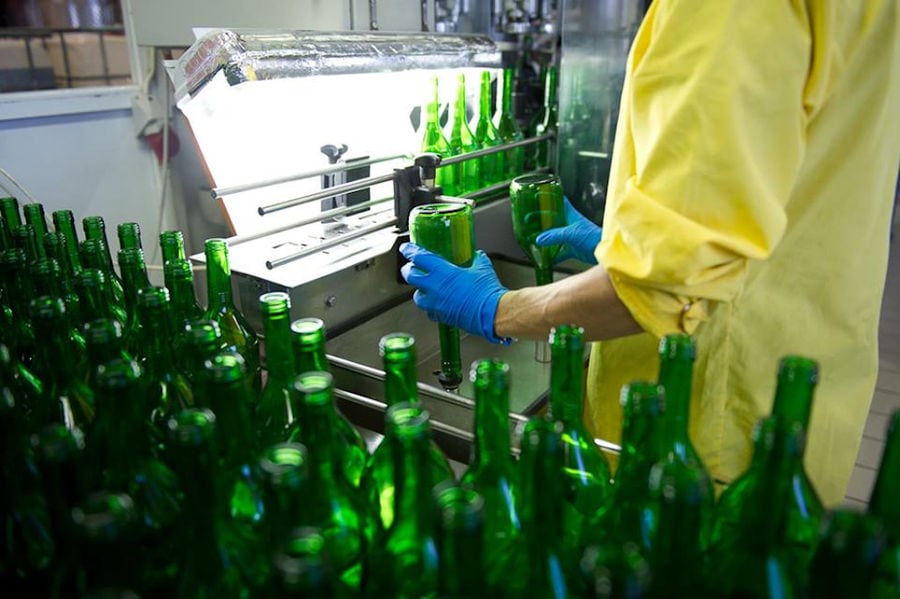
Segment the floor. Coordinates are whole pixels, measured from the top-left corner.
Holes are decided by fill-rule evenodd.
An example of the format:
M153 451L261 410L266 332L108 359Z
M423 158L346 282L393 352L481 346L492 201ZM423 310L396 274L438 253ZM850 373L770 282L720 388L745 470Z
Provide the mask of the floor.
M883 449L889 415L895 410L900 409L900 230L895 226L895 236L892 244L879 330L879 374L874 395L856 465L846 494L845 505L862 509L866 507L875 480Z

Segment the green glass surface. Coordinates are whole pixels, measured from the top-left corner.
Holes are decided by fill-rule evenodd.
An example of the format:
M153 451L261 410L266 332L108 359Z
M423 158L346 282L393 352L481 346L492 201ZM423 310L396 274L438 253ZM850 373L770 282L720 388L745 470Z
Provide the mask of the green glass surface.
M583 423L582 408L584 369L584 332L582 328L572 325L560 325L551 330L549 340L551 349L550 406L551 417L562 423L563 463L562 467L565 483L565 498L568 505L563 511L568 545L573 547L577 544L586 518L592 517L603 504L610 490L610 469L607 461L600 451Z
M539 247L535 244L535 240L540 233L549 229L566 226L562 187L558 178L554 175L534 173L516 177L510 184L509 192L514 234L519 245L535 267L536 283L542 285L552 282L552 270L554 259L561 249L558 245Z
M217 322L199 319L190 321L185 326L183 332L183 359L180 364L182 371L194 387L195 402L200 402L196 399L197 393L204 393L205 367L206 360L226 349Z
M51 216L56 232L64 235L66 250L73 271L78 272L81 268L79 252L79 241L74 216L71 210L59 210L52 212Z
M11 236L12 246L24 250L26 257L26 263L29 264L40 259L43 249L38 242L33 226L29 224L24 224L12 229Z
M197 302L195 292L192 267L189 261L182 259L173 259L165 262L164 269L164 283L170 294L176 348L181 349L184 345L184 328L189 322L203 318L204 311Z
M652 576L648 562L634 543L620 544L610 540L596 544L591 544L586 547L579 561L581 596L586 598L603 599L614 597L641 597L650 596Z
M82 320L80 308L80 300L75 292L70 292L66 284L62 270L58 262L52 258L45 258L31 263L30 272L35 296L45 295L63 300L66 310L66 319L71 331L74 340L83 348L83 344L77 328Z
M708 581L703 566L705 528L707 520L705 510L713 498L707 496L711 487L708 474L694 463L678 460L671 453L652 467L649 479L649 491L655 510L657 529L648 554L648 559L653 577L652 596L667 597L701 597L707 594ZM731 581L716 580L715 586L724 585Z
M415 340L413 336L405 333L392 333L382 337L379 343L379 351L382 357L385 374L385 397L388 408L396 404L419 403L417 386ZM380 525L385 529L389 528L394 519L395 491L394 463L391 454L389 435L391 428L386 426L385 437L368 459L362 478L360 487L368 496L373 511L377 514ZM453 472L442 451L432 442L429 446L427 463L430 475L436 485L440 481L454 478Z
M520 442L521 455L519 465L522 478L521 513L524 538L524 551L519 552L515 567L511 569L507 590L513 597L565 597L574 592L573 577L577 564L567 549L564 539L563 505L566 485L562 471L564 460L564 448L561 424L534 416L525 424Z
M436 596L438 581L438 555L436 549L436 525L431 491L437 482L432 476L429 461L430 415L417 403L400 402L389 406L386 417L386 441L392 461L394 517L389 527L381 529L375 540L367 569L367 583L364 596L408 598Z
M451 154L449 142L442 132L439 120L438 78L433 78L433 93L431 101L425 105L425 112L424 130L421 148L421 152L432 152L438 154L443 158L448 158ZM447 195L455 195L457 191L457 185L459 165L439 166L436 173L435 184L443 188L443 193Z
M142 249L141 232L139 223L135 222L125 222L117 225L117 233L120 251L127 249Z
M772 415L760 422L754 436L754 452L749 468L723 492L715 511L715 522L712 533L713 545L725 551L747 534L747 516L761 500L759 496L777 492L783 495L781 502L771 504L773 512L765 516L780 522L777 536L773 542L784 557L793 585L798 592L805 593L809 583L807 576L810 560L815 550L824 509L806 474L803 463L807 425L818 375L818 366L813 360L795 356L790 356L781 360Z
M107 286L107 280L102 270L95 268L83 268L76 276L74 280L74 288L78 296L82 320L86 322L101 318L116 318L116 314L109 303L110 297Z
M328 372L330 370L326 355L325 346L326 333L324 322L317 318L300 318L291 323L291 330L295 372L320 371ZM338 434L343 440L342 444L344 471L347 478L354 487L358 487L369 456L365 442L356 428L338 410L336 424Z
M205 244L205 251L207 266L207 293L208 303L204 318L215 321L220 329L225 343L244 357L254 391L259 391L261 387L261 378L258 341L255 331L244 316L236 307L233 301L227 244L224 239L208 239Z
M256 465L256 476L261 480L265 511L264 512L265 525L259 538L264 545L275 547L286 541L291 531L295 528L302 525L308 517L306 507L307 499L306 492L310 483L310 466L307 448L298 442L273 444L265 448Z
M299 427L298 416L298 406L293 403L289 390L296 374L294 364L290 326L290 300L288 294L281 292L272 292L261 295L259 299L265 345L267 378L255 415L256 431L261 447L291 440L297 436Z
M4 197L0 199L0 214L2 214L4 224L10 232L14 228L22 224L21 216L18 201L15 197Z
M24 251L18 247L0 252L0 295L2 302L4 325L4 340L22 363L29 367L34 367L33 362L37 353L37 342L29 311L29 303L33 296L31 278L27 275L26 256Z
M213 410L216 417L216 443L218 455L218 467L228 483L228 501L231 517L243 534L253 534L257 524L261 521L264 508L261 489L252 473L252 465L256 460L258 448L252 426L251 407L253 397L249 384L245 362L240 354L227 351L215 354L204 361L199 392L195 383L195 405Z
M44 234L48 232L48 227L43 206L41 203L27 203L22 206L22 210L24 217L26 223L31 226L34 233L34 237L36 241L36 250L38 259L46 258L46 252L43 246L42 242Z
M449 141L450 155L456 155L465 154L479 149L480 147L474 135L469 128L466 103L466 90L465 75L459 74L457 78L457 93L451 120ZM458 179L456 183L456 193L460 195L479 189L481 185L481 158L467 160L459 165L456 172Z
M92 267L104 268L104 273L107 277L115 299L115 303L124 306L124 291L122 287L122 282L115 270L113 263L109 242L106 234L105 223L104 219L99 216L89 216L82 219L82 224L85 237L85 241L92 240L96 241L102 244L100 251L101 252L100 259L103 260L103 265L97 264L91 264Z
M497 122L497 129L500 140L504 143L510 143L523 140L524 135L517 122L512 103L512 95L514 83L514 69L506 68L503 72L502 101ZM504 162L504 172L507 179L520 176L524 172L525 150L522 146L505 151Z
M488 591L487 579L484 566L483 551L485 543L484 528L485 515L483 498L471 488L458 486L450 480L435 487L433 492L435 505L436 531L436 546L439 557L438 574L438 597L450 599L466 599L485 595Z
M878 563L877 571L872 584L872 597L880 599L900 599L900 479L900 418L900 411L895 410L890 418L885 445L882 455L877 478L870 498L868 512L872 516L879 519L884 526L887 543L885 550Z
M94 401L93 392L83 381L83 365L79 362L80 355L70 337L66 323L65 308L61 299L42 296L33 300L30 305L30 312L36 336L43 341L38 345L38 353L36 357L35 372L44 382L43 406L47 408L46 419L35 423L41 425L59 422L71 429L85 430L94 417Z
M509 393L509 364L496 359L484 359L473 363L470 372L470 378L473 384L475 405L473 454L471 464L461 480L462 485L469 485L483 497L484 509L484 569L491 588L501 588L505 583L505 577L509 574L507 567L511 555L518 548L521 538L521 523L517 507L519 495L519 478L510 450Z
M117 320L108 318L99 318L83 323L82 328L86 343L87 367L86 383L94 390L97 386L97 376L107 363L117 359L129 361L133 359L130 353L124 350L124 334L122 325Z
M137 300L139 292L151 286L147 272L142 249L137 248L131 248L118 251L119 264L122 275L123 288L125 296L125 306L128 317L125 334L126 346L133 349L134 345L140 337L142 324L137 311Z
M16 404L17 408L24 420L23 425L31 426L33 420L47 420L47 418L38 418L38 414L46 407L42 405L44 384L27 366L23 364L6 344L0 341L0 385L10 393Z
M74 278L80 270L80 265L77 270L72 264L71 259L66 246L66 239L64 234L57 232L49 232L44 235L43 241L47 257L56 261L59 265L61 272L61 283L65 294L74 294ZM66 297L67 306L70 300Z
M218 448L222 435L218 434L219 418L208 410L190 409L169 420L169 437L167 444L172 450L172 462L182 483L185 505L176 531L178 535L173 560L179 565L178 576L172 596L187 599L212 599L222 597L248 597L249 584L244 575L258 569L258 546L231 520L229 512L232 480L220 466Z
M427 204L413 209L409 216L409 228L411 241L443 257L457 266L470 267L473 261L475 251L474 234L474 226L471 207L464 204ZM441 323L438 326L441 351L441 371L438 379L446 389L456 389L462 381L462 368L460 354L459 329Z
M777 419L769 418L760 421L754 432L754 454L749 473L755 481L748 487L736 522L724 531L717 520L711 555L710 577L729 592L751 596L792 596L800 590L795 581L798 576L805 579L807 572L790 571L781 529L785 526L785 511L783 507L790 494L790 476L789 461L783 458L784 451L795 452L802 441L795 432L779 430Z
M622 388L623 422L622 443L616 475L609 499L590 519L584 530L583 541L585 545L597 544L603 545L608 541L614 543L620 548L627 544L632 544L641 552L649 551L657 529L656 512L653 508L648 483L652 466L663 458L662 450L665 434L663 414L665 403L664 390L654 382L644 381L635 381Z
M701 542L704 549L709 546L714 514L715 496L710 476L689 437L689 419L693 377L693 366L696 355L696 344L691 336L680 334L673 334L662 337L659 347L660 366L658 378L658 383L664 388L666 396L666 408L664 416L667 432L663 447L663 454L683 463L692 469L698 469L704 472L708 487L702 497L704 502L702 511L703 523L701 534Z
M339 438L334 435L336 420L333 396L333 379L328 372L305 372L296 377L292 389L299 399L302 426L299 439L308 449L310 476L308 511L308 523L319 528L328 541L335 572L342 586L353 592L358 592L362 583L363 561L374 531L374 521L363 498L348 481L343 472L342 455Z
M290 530L287 539L279 545L272 560L273 573L267 587L260 596L266 599L302 598L317 597L331 597L338 596L333 579L332 562L327 541L319 529L312 527L302 527Z
M103 240L87 239L81 243L81 261L84 269L97 269L102 272L106 282L105 286L108 304L115 315L123 324L127 323L128 317L125 306L124 290L120 280L107 262L105 256L107 250Z
M547 68L544 83L544 102L534 121L534 136L541 136L547 134L556 135L558 131L558 121L557 88L558 70L555 65L551 65ZM556 139L551 139L531 146L533 148L535 167L554 167L556 160Z
M144 369L147 378L148 414L158 444L164 444L163 428L168 419L182 410L193 406L194 402L192 389L187 378L176 366L177 355L172 351L174 341L172 329L169 298L167 290L161 286L142 289L138 295L136 309L141 326L139 336L133 350L134 355Z
M878 518L844 508L836 508L824 520L819 544L811 563L809 578L810 582L809 597L878 597L877 593L886 593L886 597L897 596L899 588L876 584L880 559L884 556L887 543L886 532L883 524Z
M175 260L185 260L186 258L184 246L183 235L180 230L168 230L160 233L159 241L163 263L165 265L169 262Z
M491 81L490 72L484 70L481 74L479 102L479 113L474 132L475 138L480 148L493 147L502 143L499 133L493 122L493 114L491 98ZM485 186L497 183L506 179L504 171L504 156L502 152L498 152L482 157L481 168L481 182Z

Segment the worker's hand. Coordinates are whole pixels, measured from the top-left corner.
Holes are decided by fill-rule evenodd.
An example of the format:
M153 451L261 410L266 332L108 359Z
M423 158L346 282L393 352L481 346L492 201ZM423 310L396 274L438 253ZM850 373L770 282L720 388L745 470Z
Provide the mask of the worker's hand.
M431 320L458 327L472 334L481 336L492 342L508 344L510 340L496 337L494 330L494 321L500 297L508 291L499 281L490 260L484 252L477 250L472 267L465 268L454 265L440 256L410 242L400 246L401 253L410 261L401 268L401 273L408 283L418 288L413 297L415 304L426 312Z
M564 198L566 220L567 226L547 230L538 235L535 241L536 245L540 247L560 244L562 247L555 259L555 264L570 258L574 258L589 264L598 264L594 252L602 237L602 228L585 217L573 207L568 198Z

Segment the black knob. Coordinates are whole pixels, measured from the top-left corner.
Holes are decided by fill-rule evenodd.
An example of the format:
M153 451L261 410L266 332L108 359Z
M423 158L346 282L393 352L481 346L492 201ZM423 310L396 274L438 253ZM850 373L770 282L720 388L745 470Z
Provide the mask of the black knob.
M414 165L421 169L421 180L425 186L433 187L436 176L436 171L442 160L441 155L434 153L424 153L417 156L414 161Z
M336 164L342 155L348 150L348 146L344 144L339 145L327 144L320 147L320 151L327 156L329 160L329 164Z

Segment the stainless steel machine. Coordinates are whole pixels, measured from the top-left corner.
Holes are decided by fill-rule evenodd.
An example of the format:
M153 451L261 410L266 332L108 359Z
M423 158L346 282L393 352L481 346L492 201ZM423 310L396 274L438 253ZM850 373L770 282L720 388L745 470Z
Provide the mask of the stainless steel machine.
M403 240L412 189L435 199L427 165L416 159L421 138L419 106L423 104L432 77L438 77L442 105L450 102L458 73L467 74L469 107L477 107L477 79L485 69L494 74L503 66L523 66L523 52L548 51L555 62L561 32L564 70L567 26L579 29L579 52L585 50L585 22L566 23L565 10L583 13L603 2L534 0L522 2L431 2L430 22L422 32L271 30L215 29L199 39L181 56L173 72L178 106L189 125L209 186L233 235L228 240L231 267L242 311L259 327L258 296L266 291L286 291L291 295L293 317L314 316L324 319L328 330L328 353L342 410L361 427L379 431L383 423L383 375L376 345L383 334L403 330L417 337L419 395L431 413L436 437L450 457L463 462L469 458L473 410L471 385L467 380L453 393L439 386L440 353L436 325L411 303L412 289L400 279L398 245ZM533 284L533 271L514 240L505 182L449 201L469 201L474 207L477 246L491 256L502 283L512 288ZM549 383L549 364L536 361L533 341L500 346L463 334L461 346L463 365L482 357L500 357L511 364L511 428L542 408ZM631 7L617 15L616 36L635 31L639 3L622 0L612 4ZM451 33L486 24L491 28L479 35ZM567 79L562 70L561 98L567 102ZM560 138L556 146L573 151L572 143ZM617 60L624 66L622 48L616 46ZM542 139L527 139L512 145L529 145ZM573 272L564 268L556 276Z

